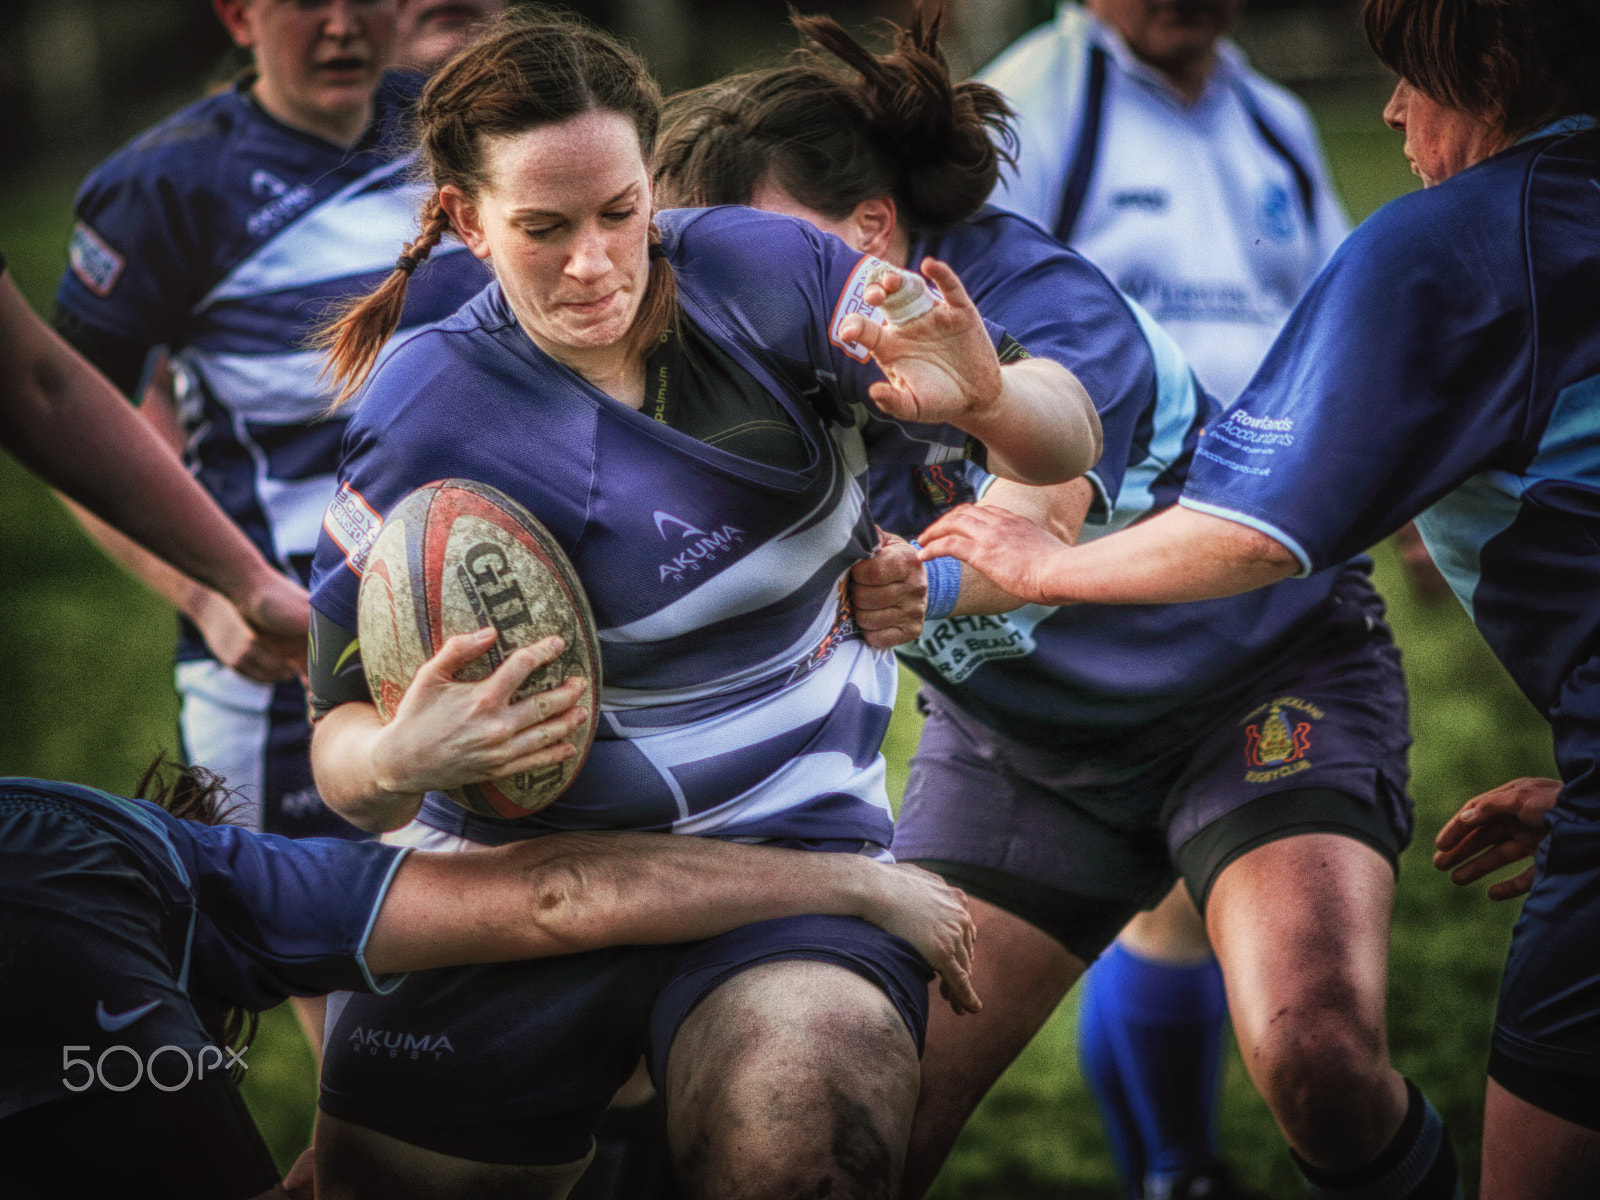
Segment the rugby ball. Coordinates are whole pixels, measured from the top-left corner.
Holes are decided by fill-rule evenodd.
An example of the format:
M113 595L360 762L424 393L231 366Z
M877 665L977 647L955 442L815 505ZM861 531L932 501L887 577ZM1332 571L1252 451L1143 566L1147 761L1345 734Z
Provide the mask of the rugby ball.
M549 531L520 504L495 488L459 478L430 483L406 496L387 516L369 554L358 597L358 631L367 684L383 721L389 721L416 672L450 637L492 624L500 634L488 652L457 673L463 682L484 679L515 650L554 633L563 639L565 650L555 661L531 674L515 696L551 689L575 674L590 681L582 703L594 714L602 681L595 621L573 567ZM594 738L593 716L573 736L579 754L550 767L449 790L449 798L473 812L492 817L520 817L549 805L569 786L582 767Z

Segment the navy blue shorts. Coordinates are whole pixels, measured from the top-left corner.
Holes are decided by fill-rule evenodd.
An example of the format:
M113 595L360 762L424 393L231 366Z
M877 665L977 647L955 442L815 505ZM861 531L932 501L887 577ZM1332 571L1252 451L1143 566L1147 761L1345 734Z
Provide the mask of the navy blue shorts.
M1577 671L1553 717L1557 757L1566 784L1546 823L1548 833L1535 858L1537 873L1516 925L1502 982L1493 1036L1489 1075L1514 1095L1569 1121L1600 1132L1600 719L1579 715L1594 702L1568 692L1600 693L1600 658Z
M179 977L172 950L186 945L188 928L169 928L172 917L138 855L110 831L74 809L70 801L0 796L0 1064L0 1145L0 1195L107 1194L127 1181L122 1133L137 1131L141 1155L171 1164L170 1195L254 1196L277 1182L277 1170L225 1071L232 1057L213 1043ZM89 1139L110 1157L79 1162L61 1147L84 1147L86 1128L110 1131ZM118 1180L94 1185L102 1161Z
M1266 842L1299 833L1338 832L1364 841L1395 864L1412 833L1406 754L1410 743L1406 694L1398 652L1381 621L1334 623L1296 645L1267 671L1209 701L1215 716L1180 732L1170 722L1117 733L1095 748L1043 749L1016 741L964 712L942 696L924 691L927 717L892 844L896 858L930 867L966 890L1035 924L1086 961L1093 961L1135 912L1154 906L1181 875L1203 911L1216 876L1239 855Z
M612 1096L645 1055L660 1080L676 1029L694 1006L724 980L759 963L798 959L834 962L867 978L885 990L921 1047L931 972L908 943L854 918L811 916L760 922L690 946L617 948L557 958L414 973L389 996L351 995L331 1018L322 1077L321 1109L332 1115L428 1149L476 1161L513 1164L559 1164L581 1159Z

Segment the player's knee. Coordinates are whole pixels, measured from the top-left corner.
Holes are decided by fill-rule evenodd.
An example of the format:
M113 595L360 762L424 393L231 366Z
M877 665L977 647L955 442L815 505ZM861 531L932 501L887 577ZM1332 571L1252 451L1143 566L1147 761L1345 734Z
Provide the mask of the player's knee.
M696 1200L810 1200L827 1196L830 1200L887 1200L896 1194L904 1155L902 1125L856 1099L836 1093L821 1104L804 1104L784 1128L749 1129L730 1137L707 1133L675 1155L675 1166L685 1190Z
M1285 1009L1251 1050L1257 1084L1289 1137L1315 1138L1319 1131L1332 1131L1350 1123L1352 1111L1362 1108L1371 1089L1381 1086L1387 1072L1386 1046L1382 1026L1360 1018L1346 1006L1315 1006Z

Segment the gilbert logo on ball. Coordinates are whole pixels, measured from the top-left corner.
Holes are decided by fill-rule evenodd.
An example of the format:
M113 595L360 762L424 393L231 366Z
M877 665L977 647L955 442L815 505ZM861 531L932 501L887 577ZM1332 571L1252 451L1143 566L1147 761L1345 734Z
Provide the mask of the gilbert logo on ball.
M408 495L388 514L367 558L358 600L359 633L367 683L383 720L389 721L416 672L450 637L492 625L499 635L489 650L456 676L467 681L484 679L515 650L552 634L561 636L566 649L554 662L532 673L517 692L518 698L554 687L575 674L590 681L585 703L592 712L602 683L595 622L572 565L549 531L521 505L497 489L466 480L452 479L429 484ZM587 757L596 724L591 718L576 735L578 754L554 766L453 789L446 794L464 807L485 816L519 817L547 806L571 784Z

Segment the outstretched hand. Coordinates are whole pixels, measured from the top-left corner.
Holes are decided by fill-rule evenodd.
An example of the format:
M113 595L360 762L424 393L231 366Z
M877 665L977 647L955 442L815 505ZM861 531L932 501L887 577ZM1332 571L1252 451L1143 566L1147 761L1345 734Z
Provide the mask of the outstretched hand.
M948 422L963 428L968 421L982 418L1000 401L1001 380L999 359L981 317L953 269L936 259L924 258L920 271L944 296L930 311L904 325L880 325L859 312L848 315L838 330L843 340L856 342L870 352L887 378L870 386L868 394L885 414L900 420L924 423ZM880 305L904 284L899 273L889 273L863 290L863 300L870 305Z
M914 641L920 636L926 613L928 588L926 571L914 547L898 536L879 530L879 543L872 557L855 563L849 573L849 596L856 622L870 647L887 649Z
M919 536L919 558L924 561L941 556L954 557L967 564L1001 588L1025 602L1049 605L1061 603L1052 588L1053 572L1063 564L1058 559L1072 548L1025 518L992 505L965 504L955 508L935 522Z
M1437 834L1433 866L1450 872L1451 881L1459 886L1470 884L1499 869L1533 855L1545 835L1544 818L1559 798L1562 786L1559 780L1521 777L1468 800ZM1527 893L1531 887L1536 867L1531 865L1516 876L1493 883L1486 892L1490 900L1507 900Z
M886 890L881 910L870 915L872 923L912 944L939 976L941 994L957 1015L981 1011L982 1003L971 982L976 930L963 893L936 875L911 864L897 864L885 868Z

